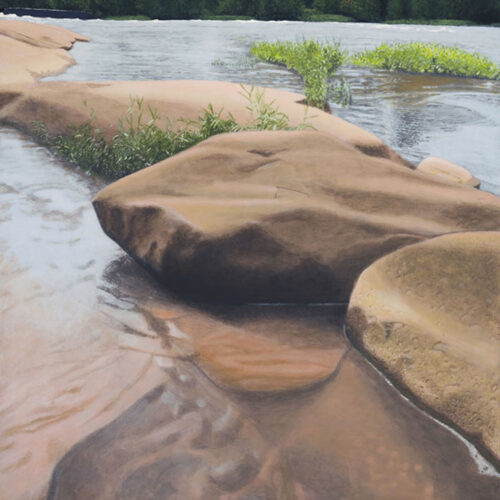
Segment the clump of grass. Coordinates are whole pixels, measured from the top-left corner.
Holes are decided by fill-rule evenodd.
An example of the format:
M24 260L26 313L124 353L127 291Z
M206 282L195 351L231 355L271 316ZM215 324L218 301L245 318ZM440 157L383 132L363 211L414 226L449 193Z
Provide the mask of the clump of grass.
M397 71L416 73L428 73L477 78L500 79L500 67L487 58L476 52L472 53L456 47L449 47L434 43L411 42L407 43L383 44L372 50L367 50L353 55L351 60L353 64Z
M336 72L346 59L346 52L342 51L338 43L322 43L315 40L304 40L300 42L260 42L251 46L251 53L258 59L284 66L298 73L302 78L304 82L307 104L323 109L328 103L328 79Z
M287 115L279 110L273 102L266 102L264 92L252 88L248 89L242 86L242 94L248 101L248 108L252 117L247 124L239 124L230 113L224 114L223 109L216 111L210 104L196 120L181 120L182 126L173 128L171 123L164 128L159 127L160 116L157 111L145 105L143 98L131 98L129 109L119 123L119 131L110 141L106 141L103 132L95 125L96 119L95 113L91 110L89 120L82 125L73 127L70 134L53 136L48 133L46 125L41 122L33 122L33 132L38 141L52 150L60 157L90 173L97 174L112 179L116 179L137 171L183 151L214 135L232 132L256 130L293 130L307 128L312 128L305 114L303 123L296 127L291 126Z

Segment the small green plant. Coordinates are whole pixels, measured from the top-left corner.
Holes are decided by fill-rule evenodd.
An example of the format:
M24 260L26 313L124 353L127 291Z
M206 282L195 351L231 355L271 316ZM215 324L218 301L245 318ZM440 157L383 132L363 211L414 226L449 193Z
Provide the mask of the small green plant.
M346 53L342 51L338 43L329 44L319 42L315 40L304 40L300 42L261 42L252 46L251 53L257 58L261 60L284 66L298 73L302 78L304 82L307 104L320 108L327 106L328 92L328 79L336 72L346 59Z
M90 173L95 173L111 179L119 178L151 165L187 149L212 136L224 133L255 130L293 130L313 127L307 121L307 110L302 124L295 127L290 125L288 116L279 110L274 101L266 103L264 91L259 91L252 87L248 89L242 86L241 94L248 102L247 110L251 113L251 118L247 124L239 124L231 113L224 113L223 109L216 111L210 104L196 120L181 120L182 127L173 127L170 122L163 130L159 125L160 117L157 111L149 106L145 106L143 98L131 98L130 106L118 125L118 132L110 141L106 141L103 132L95 125L96 119L94 111L90 110L90 119L81 125L73 127L69 134L52 136L48 133L46 125L41 122L32 122L32 132L39 142L51 149L60 157Z
M449 47L434 43L409 42L409 43L383 44L376 48L354 54L350 60L353 64L397 71L416 73L428 73L477 78L500 79L500 67L479 53L472 53L456 47Z
M222 67L227 66L227 62L220 58L217 58L211 61L211 63L212 66Z
M329 82L327 90L327 97L329 101L333 101L338 103L343 106L347 106L352 104L352 90L349 84L341 77L339 81L333 82Z

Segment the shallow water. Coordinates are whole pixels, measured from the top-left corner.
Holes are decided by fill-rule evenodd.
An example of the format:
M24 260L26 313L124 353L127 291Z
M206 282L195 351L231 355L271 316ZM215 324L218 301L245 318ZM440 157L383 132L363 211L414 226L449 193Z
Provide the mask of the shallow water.
M91 37L92 44L77 43L72 53L79 64L54 79L63 80L193 79L224 80L301 91L302 85L299 77L284 69L263 63L252 65L248 62L249 47L253 42L263 40L293 40L312 37L319 39L340 41L343 47L351 51L374 47L382 42L399 41L433 41L479 52L500 64L500 29L487 27L422 26L349 23L170 21L105 21L53 20L57 24ZM437 76L408 75L347 66L342 72L353 89L353 104L347 108L334 108L334 113L374 133L409 160L416 163L430 155L442 157L468 168L482 181L483 189L500 193L500 82Z
M0 499L35 498L44 487L56 460L81 438L110 421L163 379L163 373L153 358L164 355L156 334L135 309L135 303L115 286L112 262L124 255L100 230L89 199L102 184L66 168L49 153L14 131L0 127Z

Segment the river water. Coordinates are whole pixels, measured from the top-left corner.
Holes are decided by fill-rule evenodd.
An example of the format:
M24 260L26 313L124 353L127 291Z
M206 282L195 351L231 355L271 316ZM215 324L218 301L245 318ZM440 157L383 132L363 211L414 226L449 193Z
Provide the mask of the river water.
M303 87L300 78L286 70L266 63L251 64L248 57L251 43L262 40L296 40L313 37L320 40L339 41L344 49L355 51L374 47L382 42L403 41L433 41L479 52L500 64L500 29L489 27L422 26L349 23L170 21L100 21L54 20L54 23L89 36L93 42L89 44L77 44L72 53L79 64L54 79L63 80L93 80L190 79L223 80L273 87L300 92ZM429 155L442 157L470 169L482 182L483 188L500 194L500 82L435 76L409 75L347 66L341 72L352 87L353 104L347 108L334 107L335 114L373 132L410 161L417 163Z
M165 370L176 356L158 333L158 321L143 313L158 306L163 316L180 318L193 311L167 294L102 233L89 201L103 184L69 168L20 133L0 127L0 496L0 500L43 498L53 466L75 442L110 422L150 389L165 381ZM183 78L228 80L301 91L301 79L285 70L266 64L249 64L247 56L251 42L263 39L294 39L311 36L339 40L350 50L372 46L383 40L435 40L477 50L500 62L497 50L500 31L492 28L425 27L327 23L323 24L242 22L121 22L53 20L57 24L92 37L92 44L77 43L72 53L78 63L55 80L158 79ZM377 134L407 158L416 161L431 153L468 166L483 182L484 187L500 194L500 88L497 82L390 74L386 72L346 68L344 74L353 87L354 104L333 112ZM420 421L402 402L391 416L410 412L407 420L416 428L401 433L401 439L386 448L374 463L386 463L389 452L413 449L417 425L439 437L421 445L433 457L440 456L437 450L445 449L455 457L462 477L476 477L467 453L448 434ZM395 422L373 408L385 407L375 396L360 398L374 403L365 407L366 414L387 422L387 436ZM351 428L342 421L328 435L346 436L346 441L365 432L366 422ZM327 385L318 405L330 419L333 385ZM363 403L360 399L348 407L354 419ZM206 321L203 313L198 314L193 331ZM307 422L302 429L315 429L318 421ZM433 467L453 466L438 459ZM358 357L352 366L365 371ZM442 469L444 477L453 477L454 471ZM351 385L342 399L349 402ZM364 446L358 456L366 455Z

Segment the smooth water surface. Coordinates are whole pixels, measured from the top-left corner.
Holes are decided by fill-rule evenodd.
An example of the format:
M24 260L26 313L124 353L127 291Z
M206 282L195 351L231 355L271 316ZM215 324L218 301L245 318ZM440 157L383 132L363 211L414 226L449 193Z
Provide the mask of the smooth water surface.
M136 309L135 300L117 282L116 259L125 258L123 253L101 230L89 200L103 184L74 172L57 161L49 152L12 130L0 128L0 500L33 499L41 495L55 462L78 440L110 421L163 379L163 374L156 359L165 355L154 332ZM148 298L148 285L140 281L141 270L130 261L122 265L118 274L122 277L131 269L127 288Z
M63 80L82 80L191 79L224 80L272 87L301 92L301 79L287 70L264 63L251 64L249 49L253 42L263 40L296 40L312 37L322 40L338 40L349 52L374 47L382 42L399 41L431 41L477 51L500 64L500 29L489 27L424 26L345 23L174 21L108 21L50 20L52 22L91 37L91 44L76 43L72 53L78 64L54 79ZM430 155L442 157L470 169L482 182L482 188L500 194L500 82L438 76L408 75L348 66L341 71L353 89L353 104L345 109L334 107L334 113L376 134L404 157L415 163Z

